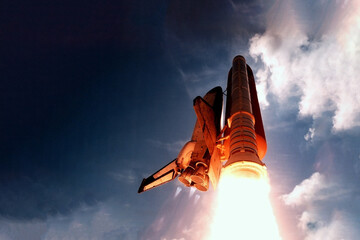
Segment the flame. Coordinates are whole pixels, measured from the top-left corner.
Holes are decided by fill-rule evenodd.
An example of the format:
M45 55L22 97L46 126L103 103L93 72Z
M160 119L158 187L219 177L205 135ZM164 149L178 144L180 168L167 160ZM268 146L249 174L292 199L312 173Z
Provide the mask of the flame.
M208 240L232 239L253 240L273 240L281 239L279 235L278 228L272 209L269 198L270 186L266 177L258 179L240 177L231 173L223 172L220 181L217 201L210 233Z

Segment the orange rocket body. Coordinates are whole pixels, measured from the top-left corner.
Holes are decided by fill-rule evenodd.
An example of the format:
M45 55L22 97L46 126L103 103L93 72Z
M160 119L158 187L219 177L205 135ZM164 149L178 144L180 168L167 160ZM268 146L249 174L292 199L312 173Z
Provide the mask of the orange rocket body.
M233 64L229 72L227 86L225 118L226 122L224 128L220 129L221 117L223 105L223 92L220 86L212 89L203 97L197 96L193 102L194 108L197 118L192 136L189 142L184 145L176 159L152 175L142 181L141 185L138 191L140 193L161 185L175 179L178 175L180 180L186 187L194 187L201 191L208 191L210 181L215 189L218 182L222 171L231 171L232 173L247 177L259 178L266 174L266 168L262 160L265 155L267 147L265 134L257 95L255 82L252 70L246 63L245 58L241 56L236 56L233 60Z

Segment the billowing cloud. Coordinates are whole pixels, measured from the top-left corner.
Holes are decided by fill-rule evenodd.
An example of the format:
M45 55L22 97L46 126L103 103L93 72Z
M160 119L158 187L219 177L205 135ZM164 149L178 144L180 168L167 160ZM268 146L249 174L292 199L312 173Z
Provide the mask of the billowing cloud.
M310 178L304 180L293 189L293 191L288 194L283 195L282 198L285 204L292 207L295 207L302 212L298 219L298 226L305 236L305 240L336 239L355 239L359 231L356 227L357 223L353 216L345 210L338 206L344 205L348 197L348 191L345 187L335 183L330 179L316 171Z
M286 204L286 205L295 206L302 205L306 203L311 202L317 199L323 197L318 193L321 191L329 187L326 182L324 176L317 172L315 172L310 178L306 179L294 188L292 192L283 196L283 199Z
M360 61L360 4L356 1L349 1L323 2L324 6L332 10L325 16L326 22L315 35L313 28L311 32L299 14L294 3L286 0L277 2L274 6L267 30L264 34L256 34L250 41L250 54L254 59L264 64L256 73L259 86L267 96L271 95L283 105L297 97L298 101L298 112L301 117L310 116L314 119L319 118L330 112L332 116L332 126L335 131L346 130L360 125L360 95L358 91L360 84L358 77L360 73L358 65ZM263 106L268 104L266 98L262 98Z
M356 239L359 233L357 229L356 225L351 217L345 213L341 211L334 211L329 218L329 222L325 222L323 218L317 214L307 212L303 212L299 220L299 226L306 234L305 240L318 240L329 239L333 240L340 239Z

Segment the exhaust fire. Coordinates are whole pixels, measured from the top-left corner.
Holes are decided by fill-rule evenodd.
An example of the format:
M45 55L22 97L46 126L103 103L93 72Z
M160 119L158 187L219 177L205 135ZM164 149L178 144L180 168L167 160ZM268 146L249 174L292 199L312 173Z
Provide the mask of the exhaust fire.
M232 171L224 171L221 176L218 192L218 197L212 223L208 240L231 239L254 240L281 240L278 230L278 227L271 206L269 196L270 187L267 176L262 175L260 178L256 177L245 177L237 174Z

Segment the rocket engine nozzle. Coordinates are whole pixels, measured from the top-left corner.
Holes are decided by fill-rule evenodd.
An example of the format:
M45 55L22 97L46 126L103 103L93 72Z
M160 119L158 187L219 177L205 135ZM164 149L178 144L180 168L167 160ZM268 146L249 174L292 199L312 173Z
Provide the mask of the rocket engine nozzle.
M244 178L265 179L266 179L267 175L266 165L246 160L239 160L241 161L236 161L231 163L227 163L224 168L222 174L231 174L237 177Z
M194 174L195 170L191 167L190 166L186 168L181 174L178 179L179 179L179 181L183 183L185 186L190 187L192 183L191 176Z
M209 187L209 177L207 173L206 172L208 168L204 164L200 163L201 164L197 164L196 169L194 173L191 177L191 179L197 189L201 191L207 191Z
M223 92L221 87L216 87L207 92L203 97L198 96L193 101L193 105L196 115L196 120L193 132L190 141L186 143L179 153L177 158L147 178L143 180L138 191L140 193L164 184L178 177L179 181L188 187L194 187L201 191L208 191L210 180L215 190L219 182L222 173L227 172L235 176L251 178L262 178L267 176L266 166L262 161L266 153L267 147L265 132L262 120L260 107L257 95L255 78L251 68L247 65L244 57L239 55L234 58L228 74L225 115L222 115L223 111ZM221 123L225 116L226 124L221 130Z
M193 186L197 188L198 190L203 191L207 191L209 187L209 177L207 173L207 166L203 164L197 164L197 165L194 170L194 168L190 166L185 169L178 178L180 182L181 182L186 186L188 187Z

